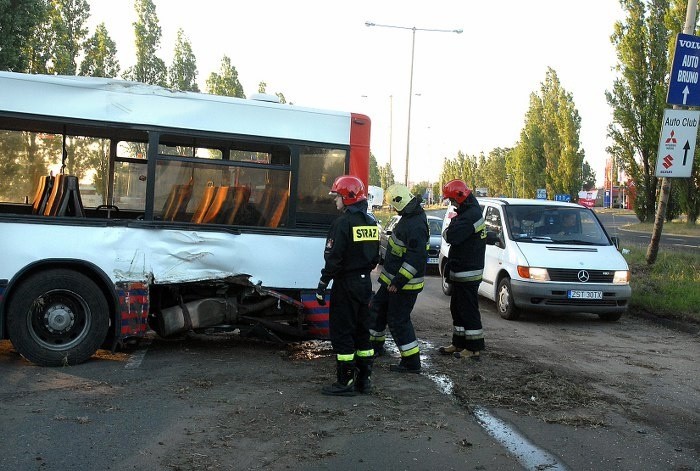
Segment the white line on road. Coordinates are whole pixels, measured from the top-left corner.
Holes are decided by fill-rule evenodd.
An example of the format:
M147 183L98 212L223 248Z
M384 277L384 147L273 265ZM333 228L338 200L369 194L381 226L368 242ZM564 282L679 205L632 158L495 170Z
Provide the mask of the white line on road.
M131 356L127 362L126 361L125 369L136 369L140 367L143 360L147 352L147 347L142 349L138 350L133 354Z

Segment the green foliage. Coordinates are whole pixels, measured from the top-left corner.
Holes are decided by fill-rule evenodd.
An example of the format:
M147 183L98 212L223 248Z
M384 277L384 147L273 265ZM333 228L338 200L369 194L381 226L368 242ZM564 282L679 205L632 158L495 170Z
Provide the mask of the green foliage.
M646 263L646 249L632 248L625 257L630 267L632 292L630 311L640 310L666 317L676 317L692 319L700 322L700 292L697 288L700 284L700 253L690 253L660 252L653 266Z
M576 195L582 184L582 167L584 160L584 153L580 146L580 117L574 104L572 95L563 88L555 71L548 67L545 80L541 85L540 94L531 94L529 107L520 139L513 154L513 161L509 166L510 174L515 176L519 174L521 181L518 197L532 197L538 188L546 188L549 194L563 193Z
M29 72L29 52L26 46L35 35L37 26L46 18L48 7L47 0L0 0L0 70L19 72Z
M373 153L370 152L369 175L369 185L381 187L381 179L380 170L376 158Z
M53 7L51 18L52 26L55 37L55 42L53 50L53 65L49 72L64 75L75 75L77 71L76 61L81 51L83 42L87 35L88 31L86 23L90 15L90 7L86 0L52 0Z
M410 192L414 195L423 197L427 191L431 186L429 182L427 181L423 181L416 184L412 187L411 186Z
M613 121L608 128L608 135L613 141L607 150L616 162L635 183L637 194L634 210L641 221L653 219L655 211L655 201L658 179L654 176L659 136L667 88L666 78L669 64L667 51L670 34L663 21L668 5L668 0L620 0L626 15L625 20L616 22L611 40L617 51L618 64L615 68L618 75L611 91L606 91L606 100L613 110Z
M116 44L109 35L104 22L97 26L94 35L87 39L83 47L84 51L84 57L80 66L79 75L85 76L113 78L118 76L120 68L119 63L116 57L117 51Z
M167 86L167 69L163 60L156 56L156 52L159 48L162 32L159 24L155 6L152 0L135 0L135 8L137 15L137 21L133 23L134 28L136 51L136 64L123 73L126 79L154 85Z
M232 66L230 58L224 55L222 59L219 73L212 72L206 81L207 93L217 95L245 98L243 88L238 78L238 73L235 67ZM266 85L262 81L259 88L261 88L263 94Z
M388 162L385 166L378 168L380 180L380 185L383 189L387 189L390 186L396 183L395 178L391 166Z
M196 80L198 72L197 70L196 59L189 41L186 37L182 28L178 29L172 65L169 70L169 86L175 90L199 92L199 89Z

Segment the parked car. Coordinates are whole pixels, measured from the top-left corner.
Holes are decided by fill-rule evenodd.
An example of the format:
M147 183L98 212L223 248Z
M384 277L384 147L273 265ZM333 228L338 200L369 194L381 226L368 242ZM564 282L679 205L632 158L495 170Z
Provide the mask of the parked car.
M427 220L430 234L427 263L427 268L437 268L439 255L442 239L441 235L443 222L441 218L433 216L427 216ZM388 240L394 228L400 219L401 215L393 215L380 234L380 264L383 264L388 244Z
M487 230L487 241L483 279L479 287L479 294L494 301L501 317L511 320L517 319L522 311L533 310L556 312L588 312L598 314L602 319L616 321L627 310L631 294L628 265L618 250L616 238L610 238L593 211L581 205L554 201L504 198L479 198ZM450 245L443 241L439 257L439 263L443 292L450 295L451 287L445 269ZM443 222L443 228L448 226L455 208L449 207Z

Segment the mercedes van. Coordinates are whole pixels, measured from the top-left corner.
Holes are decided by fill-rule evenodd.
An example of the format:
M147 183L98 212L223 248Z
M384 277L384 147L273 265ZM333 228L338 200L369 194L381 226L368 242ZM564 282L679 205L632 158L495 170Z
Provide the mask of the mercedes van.
M555 312L585 312L594 313L604 320L617 321L627 309L631 295L629 267L617 247L617 240L609 236L593 211L586 207L576 204L544 200L501 198L479 198L488 234L483 279L479 288L479 294L494 301L501 317L511 320L517 319L522 311L533 310ZM444 293L450 295L451 286L444 270L448 260L449 246L443 238L439 258L439 265ZM443 223L443 232L455 214L453 207L448 207Z

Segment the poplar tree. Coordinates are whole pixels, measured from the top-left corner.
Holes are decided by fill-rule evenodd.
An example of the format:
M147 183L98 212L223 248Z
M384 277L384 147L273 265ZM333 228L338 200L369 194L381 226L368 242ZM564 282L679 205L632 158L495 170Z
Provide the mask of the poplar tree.
M137 21L133 23L134 28L136 51L136 64L125 71L124 75L125 79L154 85L167 86L167 68L163 60L155 55L159 48L162 34L157 15L155 6L152 0L135 0L135 9L137 16Z
M525 124L514 154L515 162L511 165L512 175L519 173L522 178L521 191L525 193L522 197L533 197L537 188L546 188L548 195L561 194L577 195L582 183L582 166L585 152L580 148L580 117L573 101L573 96L563 88L556 73L552 68L548 68L544 82L541 84L540 95L532 94L530 98L530 107L526 115Z
M76 61L81 51L82 44L87 35L88 30L85 24L90 14L90 7L86 0L52 0L51 23L54 35L54 41L52 53L52 67L50 67L49 72L62 75L76 75L77 69Z
M212 72L206 82L207 93L217 95L245 98L243 88L238 79L238 73L235 67L231 63L229 56L223 56L219 73Z
M172 65L169 70L169 86L175 90L199 92L198 86L196 82L198 72L197 70L196 59L189 41L186 37L182 28L178 29Z
M33 36L38 25L44 20L48 6L46 0L0 0L0 70L19 72L27 72L29 67L28 51L26 45Z
M616 22L611 40L616 49L618 62L615 68L617 75L611 91L606 91L606 98L613 111L613 121L608 127L608 135L613 142L606 150L632 179L636 185L635 212L641 222L654 220L658 180L655 176L655 169L659 137L667 89L669 31L664 24L664 18L668 5L668 0L619 0L626 14L625 20Z
M84 52L84 57L81 63L78 75L85 76L114 78L118 76L120 68L118 60L116 57L117 51L116 43L110 37L104 23L102 23L97 26L94 34L86 40L83 46Z

